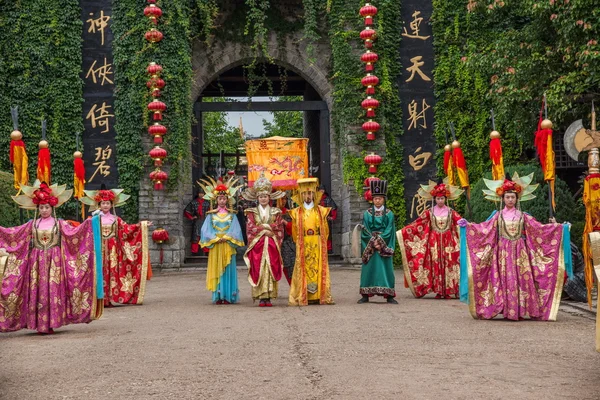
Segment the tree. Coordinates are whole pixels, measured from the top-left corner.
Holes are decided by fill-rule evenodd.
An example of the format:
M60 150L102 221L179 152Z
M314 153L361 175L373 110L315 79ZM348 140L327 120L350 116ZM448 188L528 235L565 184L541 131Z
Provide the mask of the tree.
M300 111L278 111L272 112L273 116L273 123L264 119L262 121L265 133L261 136L264 137L280 136L283 137L296 137L300 138L303 137L303 113ZM285 96L283 97L279 97L277 101L301 101L303 97L297 96Z

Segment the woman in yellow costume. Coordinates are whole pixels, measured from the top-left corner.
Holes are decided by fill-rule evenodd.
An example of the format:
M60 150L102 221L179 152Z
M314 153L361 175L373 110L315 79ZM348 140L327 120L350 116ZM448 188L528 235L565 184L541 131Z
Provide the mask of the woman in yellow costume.
M318 182L317 178L298 179L298 192L294 197L294 201L300 206L289 211L292 227L292 236L296 244L296 256L289 296L289 305L305 306L309 303L334 304L331 294L329 269L328 265L327 240L329 233L327 217L332 208L319 206L321 192L317 192Z
M205 194L203 198L211 202L211 209L207 214L201 230L200 246L204 248L210 248L208 259L208 266L206 282L206 288L212 292L212 301L216 304L231 304L239 301L239 294L236 265L236 248L244 245L241 228L233 207L234 203L234 195L241 186L234 186L238 179L231 178L225 183L209 178L211 182L203 180L199 182Z

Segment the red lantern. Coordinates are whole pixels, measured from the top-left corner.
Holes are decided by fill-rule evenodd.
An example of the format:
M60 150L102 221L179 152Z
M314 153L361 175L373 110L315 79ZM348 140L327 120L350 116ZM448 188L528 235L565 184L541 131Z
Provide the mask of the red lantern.
M377 177L373 176L366 178L363 183L364 184L364 188L366 189L370 188L370 182L372 181L376 181L381 180Z
M364 199L369 202L372 202L373 199L372 194L370 189L364 192Z
M360 15L364 17L365 19L365 26L372 25L374 20L371 18L377 14L377 8L366 2L365 6L361 7L360 11Z
M369 95L374 95L375 91L374 86L378 85L379 81L379 79L376 75L367 74L361 81L362 85L366 87L366 94Z
M159 167L163 165L163 159L167 157L167 151L159 146L155 146L154 148L150 150L149 154L150 156L154 161L154 166Z
M374 111L379 105L379 101L369 96L368 95L367 99L363 100L361 104L362 108L366 110L367 112L367 117L370 118L374 118L375 116L375 111Z
M152 77L151 79L147 81L147 86L151 91L151 95L154 97L158 97L162 94L161 93L160 89L164 88L165 84L164 80L158 77Z
M168 231L162 228L158 228L152 232L152 239L155 243L160 244L161 244L169 240L169 235Z
M166 104L156 99L155 99L150 103L149 103L147 107L149 111L151 111L154 113L153 118L155 121L160 120L162 120L162 114L166 109Z
M151 4L145 8L144 11L144 15L150 19L155 25L157 25L159 16L162 16L162 11L159 7L154 4Z
M360 35L361 39L365 41L365 45L368 49L372 48L373 41L376 39L376 34L375 30L374 30L369 27L367 27L367 28L362 31L361 31Z
M370 120L364 123L363 123L362 127L363 131L367 132L367 140L375 140L375 134L380 128L380 124L374 121Z
M377 166L383 161L382 157L372 152L371 154L367 155L364 159L365 164L369 165L369 167L368 172L373 174L377 172Z
M145 37L149 42L154 43L160 42L163 38L163 34L159 31L154 28L151 29L151 30L145 33Z
M366 50L368 51L361 56L361 61L365 63L366 63L365 70L368 72L373 71L373 64L378 61L378 55L375 53L370 51L370 50Z
M154 143L157 144L161 144L163 141L162 136L166 134L167 133L167 129L165 126L158 123L155 123L155 124L148 127L148 132L154 139Z
M157 190L163 190L164 188L164 183L167 179L168 177L167 173L157 168L156 170L151 172L149 175L150 179L154 182L154 189Z
M154 78L159 76L163 69L162 66L154 62L150 62L147 68L147 71L149 75Z

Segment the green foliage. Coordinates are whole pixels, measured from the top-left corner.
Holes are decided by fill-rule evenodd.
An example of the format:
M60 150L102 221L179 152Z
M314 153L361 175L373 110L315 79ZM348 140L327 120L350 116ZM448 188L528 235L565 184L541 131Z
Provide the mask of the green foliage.
M147 135L147 127L150 122L146 106L151 100L145 84L148 78L145 68L152 60L163 66L163 78L166 83L161 100L167 104L167 110L164 116L163 123L169 130L164 139L168 154L167 165L170 165L168 185L172 187L178 182L181 163L188 162L192 118L191 85L192 81L190 35L190 17L189 2L185 0L173 0L161 4L164 14L157 27L166 36L160 43L150 44L144 38L144 33L151 27L151 23L140 14L140 2L136 0L122 0L113 3L113 23L112 27L114 36L113 49L115 69L115 83L117 87L115 102L118 165L120 184L132 197L123 208L127 219L137 220L139 183L150 171L150 160L142 147L142 137Z
M583 205L580 201L575 201L569 190L568 186L564 181L557 179L555 185L555 191L556 213L555 217L558 222L568 221L572 223L571 232L572 239L576 244L580 245L583 231L583 223L585 212ZM505 171L511 175L516 171L520 176L524 176L534 172L534 178L533 183L538 183L539 186L535 193L536 197L532 200L521 203L522 211L529 213L539 221L547 224L549 216L548 189L547 185L543 180L543 175L540 167L529 164L523 165L507 166ZM493 210L497 209L498 205L484 199L482 191L484 187L483 179L479 179L472 187L471 202L473 214L473 222L481 222L487 219ZM487 179L491 179L491 171L483 175Z
M0 226L5 227L10 227L20 225L20 216L17 204L12 200L11 196L15 191L13 185L13 176L12 174L0 171Z
M263 119L262 121L265 133L260 137L270 137L274 136L289 137L294 137L299 138L303 137L303 112L297 111L279 111L270 113L273 115L273 122ZM303 97L297 96L288 96L284 97L279 97L277 101L301 101Z
M73 186L73 163L72 154L75 150L75 132L83 132L82 111L82 82L79 76L82 63L81 45L82 25L78 0L24 0L0 2L0 108L0 170L12 171L8 156L10 139L9 134L12 130L10 106L19 106L19 127L23 134L29 157L29 172L32 184L36 177L38 143L41 138L41 119L47 119L47 138L50 144L52 163L52 182ZM74 199L58 210L60 216L74 215L77 207ZM14 188L6 187L7 193L16 194Z

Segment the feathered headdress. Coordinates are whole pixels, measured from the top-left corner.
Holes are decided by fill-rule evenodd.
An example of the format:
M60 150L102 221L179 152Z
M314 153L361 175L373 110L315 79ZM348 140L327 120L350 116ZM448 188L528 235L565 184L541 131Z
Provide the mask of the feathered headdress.
M244 184L238 184L238 178L232 176L224 182L220 179L216 182L212 177L208 177L208 180L202 179L198 180L197 182L205 194L202 198L210 201L213 206L218 196L223 195L228 197L228 202L230 207L233 207L235 200L235 196L237 192Z
M124 194L124 189L116 189L106 190L104 185L102 185L102 189L98 190L84 190L85 195L79 199L81 203L89 206L89 211L92 212L99 208L99 204L103 201L111 201L114 207L118 207L123 205L130 197L130 195Z
M270 199L279 199L285 196L285 192L278 191L272 192L272 183L264 176L264 172L261 172L260 178L256 180L251 188L247 188L242 194L243 198L250 201L256 201L257 197L265 194L269 195Z
M11 196L14 201L23 209L35 209L42 204L47 204L53 207L58 207L67 201L72 196L72 190L66 190L66 185L60 185L55 184L50 186L43 182L36 180L33 186L21 185L21 194L17 196Z
M457 200L464 191L464 190L456 186L450 185L446 176L442 183L438 184L435 182L430 180L427 185L419 185L421 186L418 191L419 196L425 200L430 201L439 196L445 196L449 200Z
M487 188L483 190L484 198L491 201L497 202L501 201L502 197L505 193L516 193L518 200L522 202L530 200L536 197L533 193L537 188L539 184L531 184L534 176L533 173L523 177L519 177L518 173L514 172L512 179L496 180L489 180L484 178L484 183Z

